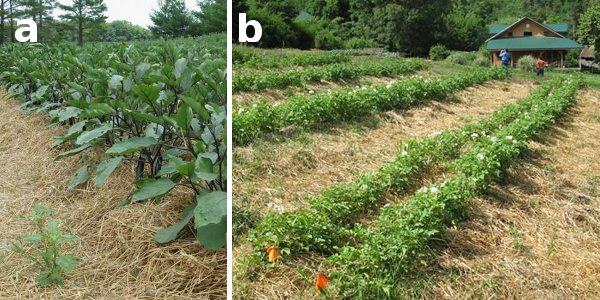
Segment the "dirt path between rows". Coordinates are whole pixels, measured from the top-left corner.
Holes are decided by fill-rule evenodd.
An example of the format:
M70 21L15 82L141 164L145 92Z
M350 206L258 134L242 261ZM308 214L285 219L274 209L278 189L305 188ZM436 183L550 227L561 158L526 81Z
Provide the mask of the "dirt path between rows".
M585 89L578 92L575 106L567 116L538 141L530 144L531 152L510 170L508 179L495 187L488 195L474 200L469 222L448 231L448 245L442 251L431 273L435 274L423 288L423 299L600 299L600 159L600 90Z
M133 166L127 165L120 167L100 190L90 186L71 191L66 191L66 185L80 165L81 155L58 161L53 160L59 151L51 150L52 136L60 134L65 128L48 128L49 121L44 113L26 114L17 108L18 102L0 94L0 216L0 299L223 299L226 295L226 251L208 251L196 244L191 235L166 246L159 246L152 239L152 235L162 227L170 225L179 218L180 210L185 204L183 193L177 193L165 199L160 203L148 203L117 208L117 203L133 190L132 182ZM21 219L37 201L54 210L54 217L65 230L77 236L79 241L65 245L64 252L75 254L81 261L72 273L67 275L64 285L40 289L35 282L36 271L27 260L9 251L8 242L32 233L33 228Z
M316 196L320 191L333 184L348 182L354 179L356 175L376 170L387 161L393 160L398 153L398 146L409 140L426 136L437 131L456 128L468 122L477 120L489 115L503 104L515 101L528 95L535 86L530 82L506 81L487 83L483 85L469 88L457 94L453 101L433 101L408 110L383 113L358 123L339 128L303 134L299 137L281 142L259 142L246 147L237 147L234 151L234 205L255 210L263 214L274 208L292 211L307 205L306 196Z

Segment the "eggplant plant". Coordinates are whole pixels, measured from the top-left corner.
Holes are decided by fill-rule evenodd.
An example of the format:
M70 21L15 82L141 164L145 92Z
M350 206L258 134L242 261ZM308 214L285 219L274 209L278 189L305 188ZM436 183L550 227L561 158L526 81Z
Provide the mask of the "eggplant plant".
M5 84L8 91L22 98L24 110L47 110L53 123L70 126L65 135L54 137L54 147L69 149L57 155L59 159L94 149L102 149L105 153L96 161L89 161L76 172L67 188L73 189L93 179L93 185L99 189L122 163L129 162L135 164L135 181L137 189L121 202L128 204L154 199L159 200L177 187L187 188L193 195L193 201L183 210L181 221L158 232L154 239L160 243L171 242L192 221L198 242L210 249L219 249L225 245L226 217L227 166L226 121L226 84L225 35L216 35L201 39L188 39L166 42L147 42L128 44L100 44L81 49L68 45L48 46L44 45L0 47L0 54L7 58L7 64L0 67L0 80Z

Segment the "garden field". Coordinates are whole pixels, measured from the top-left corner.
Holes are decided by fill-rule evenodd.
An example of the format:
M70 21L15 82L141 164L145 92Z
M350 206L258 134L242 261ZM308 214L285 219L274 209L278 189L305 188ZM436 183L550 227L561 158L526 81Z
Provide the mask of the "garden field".
M48 45L7 45L0 47L3 64L0 68L0 82L4 88L0 93L0 155L4 168L0 180L0 215L4 229L0 235L0 298L89 299L222 299L226 297L226 252L224 248L226 232L226 94L226 35L216 34L201 38L131 43L99 43L80 48L70 44Z
M284 50L256 50L240 47L234 49L233 168L234 299L380 298L455 299L487 298L598 298L598 247L600 243L599 165L589 160L598 153L600 80L592 75L550 72L541 80L532 74L504 69L460 66L445 62L399 58L390 53L332 52Z

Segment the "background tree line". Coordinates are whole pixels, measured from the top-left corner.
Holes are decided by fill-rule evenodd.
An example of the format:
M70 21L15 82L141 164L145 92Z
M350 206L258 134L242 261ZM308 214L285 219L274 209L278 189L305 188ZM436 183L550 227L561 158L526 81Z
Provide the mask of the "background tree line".
M393 0L234 0L233 7L236 22L238 13L244 12L248 13L248 18L258 20L263 27L263 36L258 46L263 47L271 47L320 48L325 49L346 48L384 47L390 50L403 52L413 55L425 55L434 44L443 44L454 50L477 50L489 36L488 29L491 24L511 24L523 16L529 16L541 22L552 23L568 23L570 29L569 36L583 42L587 33L578 27L600 22L581 22L584 13L598 8L599 0L520 0L508 1L482 0L431 0L427 1ZM237 22L234 26L234 40L237 40Z
M120 41L143 40L158 38L171 38L195 36L217 32L226 32L227 11L226 0L197 0L197 10L191 10L186 7L184 0L158 0L159 8L151 13L153 24L149 29L121 20L106 22L106 6L103 0L74 0L68 5L62 4L55 0L0 0L0 44L8 42L15 42L14 33L17 28L16 21L22 19L31 19L35 21L38 27L38 41L48 43L65 41L76 42L81 46L84 41L102 41L107 42Z

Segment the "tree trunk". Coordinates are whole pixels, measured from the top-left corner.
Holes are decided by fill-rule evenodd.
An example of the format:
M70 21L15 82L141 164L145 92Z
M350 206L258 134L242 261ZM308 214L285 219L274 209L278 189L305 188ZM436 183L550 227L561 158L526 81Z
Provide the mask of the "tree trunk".
M0 45L4 43L4 25L5 9L4 11L5 5L5 0L0 0Z
M83 20L82 3L80 3L78 9L78 32L78 44L80 47L83 46Z
M39 41L41 41L42 40L44 35L42 32L43 26L42 28L43 22L43 13L44 11L43 0L40 0L39 3L40 7L39 8L39 22L38 31Z
M11 42L15 42L14 30L14 26L13 9L13 0L9 0L9 5L10 23L10 30Z
M83 23L81 18L79 18L78 35L78 44L80 47L83 46Z

